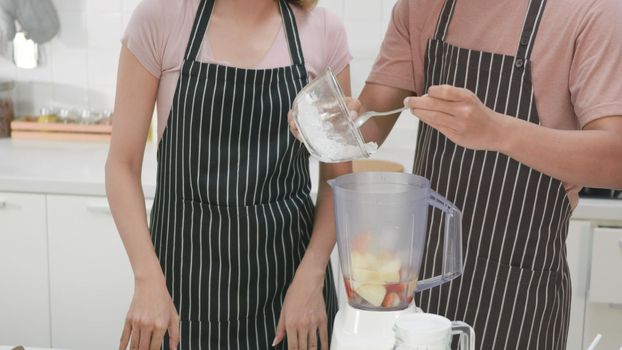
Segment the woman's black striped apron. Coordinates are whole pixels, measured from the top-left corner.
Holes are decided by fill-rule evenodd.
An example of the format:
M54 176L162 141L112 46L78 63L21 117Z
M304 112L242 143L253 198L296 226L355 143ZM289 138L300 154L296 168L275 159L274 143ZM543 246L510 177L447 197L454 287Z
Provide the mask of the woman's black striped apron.
M215 0L202 0L196 15L167 125L158 148L157 188L151 224L152 240L166 278L167 285L180 316L181 338L180 349L270 349L273 341L283 299L309 241L314 218L314 209L310 195L309 155L302 143L296 141L288 130L287 113L296 94L308 81L303 55L293 12L284 0L278 1L293 62L293 66L263 70L242 69L198 62L196 58L202 43ZM328 268L325 284L325 297L330 325L337 310L337 302L331 272Z
M562 183L497 152L469 150L458 146L428 125L420 124L414 165L415 173L430 179L435 190L456 204L463 212L465 271L462 277L442 286L416 295L417 303L424 311L444 315L453 320L463 320L475 327L478 349L565 349L569 319L571 288L566 259L565 243L572 209ZM531 0L516 56L511 56L471 50L450 45L444 41L457 0L446 0L438 24L435 37L429 41L425 60L426 90L433 85L448 84L471 90L490 108L500 113L534 123L539 123L532 85L530 56L547 0ZM434 212L431 216L427 253L422 268L421 279L440 274L442 266L442 214Z

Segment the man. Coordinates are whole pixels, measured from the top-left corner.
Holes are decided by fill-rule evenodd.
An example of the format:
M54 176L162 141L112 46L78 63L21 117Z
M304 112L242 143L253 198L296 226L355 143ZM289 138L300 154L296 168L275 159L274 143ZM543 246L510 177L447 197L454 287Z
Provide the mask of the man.
M580 186L622 188L622 3L618 0L444 0L398 0L379 55L360 98L359 110L390 110L405 103L421 121L415 147L414 173L430 179L434 190L455 203L463 212L465 271L462 277L442 286L416 295L416 304L425 311L464 321L474 326L479 349L565 349L570 312L571 286L566 260L565 244L570 216L578 201ZM442 267L441 213L432 213L421 279L437 275ZM367 140L384 141L398 116L392 119L376 118L365 124L363 132Z

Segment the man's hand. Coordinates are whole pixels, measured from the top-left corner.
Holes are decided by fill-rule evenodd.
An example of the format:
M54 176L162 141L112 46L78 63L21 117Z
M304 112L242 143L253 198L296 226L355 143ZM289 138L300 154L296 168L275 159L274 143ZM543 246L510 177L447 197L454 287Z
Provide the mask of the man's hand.
M504 121L506 117L486 107L472 91L448 85L431 86L427 95L420 97L409 97L404 100L405 106L411 108L411 112L422 121L436 129L458 145L468 148L479 150L499 150L500 143L503 139Z

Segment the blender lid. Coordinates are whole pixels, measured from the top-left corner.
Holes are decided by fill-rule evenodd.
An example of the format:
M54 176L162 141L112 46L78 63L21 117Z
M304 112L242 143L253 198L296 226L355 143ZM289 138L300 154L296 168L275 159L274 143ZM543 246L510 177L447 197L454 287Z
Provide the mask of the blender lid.
M401 195L408 195L416 197L427 197L430 186L430 181L423 177L408 173L384 172L360 172L343 175L328 181L329 185L335 190L348 193L355 193L359 195L363 195L367 194L372 195L384 194Z

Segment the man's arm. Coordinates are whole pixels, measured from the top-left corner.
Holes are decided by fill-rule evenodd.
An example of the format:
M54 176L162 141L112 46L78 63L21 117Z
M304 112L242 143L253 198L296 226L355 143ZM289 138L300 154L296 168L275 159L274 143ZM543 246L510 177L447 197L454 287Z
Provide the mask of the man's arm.
M427 96L408 98L405 102L422 121L437 129L454 142L466 148L499 151L536 170L565 182L584 186L610 188L622 188L622 116L612 116L597 119L587 124L584 130L559 130L549 128L497 113L485 106L471 91L447 85L430 87Z
M364 87L358 101L354 101L350 107L359 113L372 110L381 112L396 109L403 106L403 102L406 97L414 94L406 90L372 83L367 83ZM383 143L398 119L399 113L394 116L388 116L380 118L372 118L361 127L361 131L364 137L367 142L373 141L380 145Z
M586 125L582 131L575 131L559 130L548 128L514 118L507 118L504 124L503 137L498 147L499 151L533 168L560 180L569 183L592 187L611 188L622 188L622 116L611 116L596 120Z

